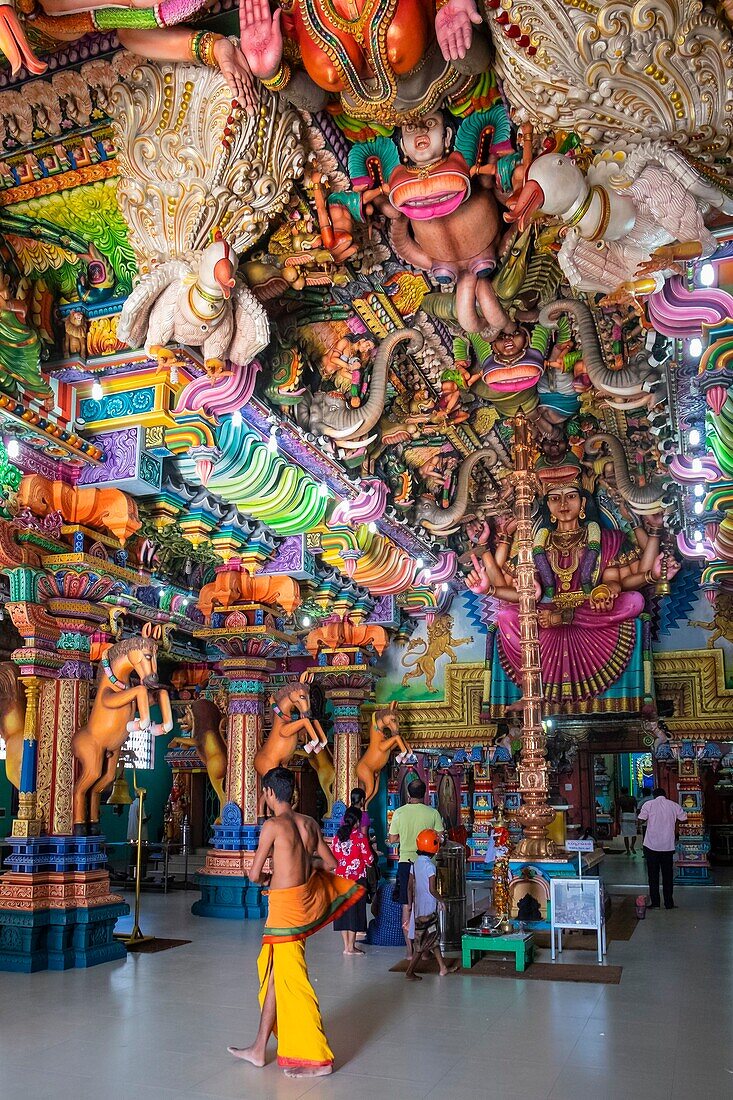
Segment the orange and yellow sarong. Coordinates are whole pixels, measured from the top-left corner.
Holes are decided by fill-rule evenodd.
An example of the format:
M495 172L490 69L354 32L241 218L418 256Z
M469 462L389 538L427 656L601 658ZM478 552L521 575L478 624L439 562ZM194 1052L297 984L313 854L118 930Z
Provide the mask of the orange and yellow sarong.
M259 999L262 1006L272 972L276 999L276 1034L278 1042L278 1064L282 1066L324 1066L333 1064L333 1055L324 1033L318 1000L309 980L305 956L305 939L329 923L359 900L364 889L352 881L317 869L303 886L269 891L269 908L258 965L260 986Z

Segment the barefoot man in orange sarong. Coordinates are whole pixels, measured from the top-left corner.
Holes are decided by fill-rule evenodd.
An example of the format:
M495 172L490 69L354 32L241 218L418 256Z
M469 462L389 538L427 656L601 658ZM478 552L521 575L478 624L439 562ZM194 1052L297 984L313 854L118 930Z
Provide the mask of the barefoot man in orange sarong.
M259 1068L265 1065L267 1043L272 1032L278 1037L278 1063L289 1077L322 1076L333 1072L333 1055L324 1033L318 1002L309 980L305 957L305 939L333 920L360 899L364 889L353 882L330 873L337 864L314 819L293 812L291 805L295 774L279 766L262 777L262 789L266 804L273 815L262 826L258 848L248 877L254 884L262 881L264 863L271 856L273 869L269 889L269 907L258 964L261 1015L258 1033L252 1045L243 1049L228 1047L229 1052Z

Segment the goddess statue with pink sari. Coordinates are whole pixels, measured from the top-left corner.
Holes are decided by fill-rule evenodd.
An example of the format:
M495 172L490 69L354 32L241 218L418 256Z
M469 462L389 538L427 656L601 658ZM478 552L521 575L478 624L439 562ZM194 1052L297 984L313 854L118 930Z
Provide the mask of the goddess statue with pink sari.
M576 480L547 485L535 531L533 553L536 575L537 616L545 699L554 709L568 710L603 693L621 678L631 659L636 639L636 622L646 605L641 589L676 574L680 564L660 551L659 527L636 527L634 543L624 531L602 529L594 499ZM505 528L498 536L495 552L483 547L480 559L476 554L466 583L473 592L490 595L502 602L497 617L497 655L505 674L517 685L521 684L521 657L518 597L510 555L512 538Z

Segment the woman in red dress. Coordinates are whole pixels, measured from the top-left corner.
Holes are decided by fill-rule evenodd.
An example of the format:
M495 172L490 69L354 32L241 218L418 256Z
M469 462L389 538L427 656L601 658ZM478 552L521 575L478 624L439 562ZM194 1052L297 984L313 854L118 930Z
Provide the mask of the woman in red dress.
M332 850L337 862L335 873L365 886L367 869L374 860L374 855L368 839L361 830L361 812L353 807L349 807L346 811L341 825L333 841ZM366 908L366 899L364 895L361 900L334 921L334 929L342 933L345 955L364 955L363 951L356 947L356 935L367 930Z

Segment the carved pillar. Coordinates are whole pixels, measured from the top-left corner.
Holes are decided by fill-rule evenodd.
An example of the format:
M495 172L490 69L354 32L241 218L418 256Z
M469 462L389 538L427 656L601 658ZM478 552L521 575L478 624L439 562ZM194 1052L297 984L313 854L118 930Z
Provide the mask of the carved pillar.
M17 837L34 837L40 835L41 821L38 815L36 790L37 782L37 720L39 685L37 677L21 677L26 693L26 705L19 796L19 808L17 817L12 824L12 836Z
M46 830L53 835L71 834L73 829L72 801L74 778L74 762L71 745L74 734L87 720L90 702L90 688L94 673L90 657L91 639L102 623L108 622L108 608L85 599L60 598L54 594L46 603L60 631L56 652L60 665L57 679L43 681L39 713L38 806ZM113 590L113 582L82 570L72 574L75 591L88 595L107 580L106 588ZM44 587L51 592L52 583L56 589L69 586L69 573L62 579L60 575L47 578Z
M335 808L339 802L348 807L350 791L356 784L355 768L362 751L362 724L361 713L363 705L372 695L374 683L374 675L366 666L362 665L349 670L339 666L329 667L322 666L312 670L322 685L326 700L331 704L333 725L334 797L334 812L324 824L324 832L329 836L340 822L343 811Z
M555 816L548 802L549 782L546 755L546 739L542 723L543 694L542 675L535 596L535 572L532 554L533 539L531 511L535 493L535 482L532 474L529 431L524 415L520 412L515 419L515 472L514 476L515 496L514 510L517 521L516 537L518 548L516 576L518 593L522 675L523 735L518 775L522 804L516 815L523 825L524 835L514 852L517 858L543 859L554 855L555 844L546 837L546 829Z
M226 788L227 802L236 804L242 813L242 825L253 830L252 839L256 840L258 790L254 759L261 740L264 716L264 705L266 685L275 666L274 662L255 657L246 662L239 658L231 658L221 662L221 669L228 682L229 694L227 717L227 769Z
M263 639L255 640L219 636L217 648L230 654L219 661L219 667L228 689L227 724L228 737L227 750L226 802L220 824L215 827L205 866L197 876L203 896L191 907L194 915L239 919L260 919L266 911L261 887L248 882L248 872L258 840L257 810L258 778L254 768L254 758L261 740L264 715L265 692L270 677L275 668L275 661L261 654L268 651Z

